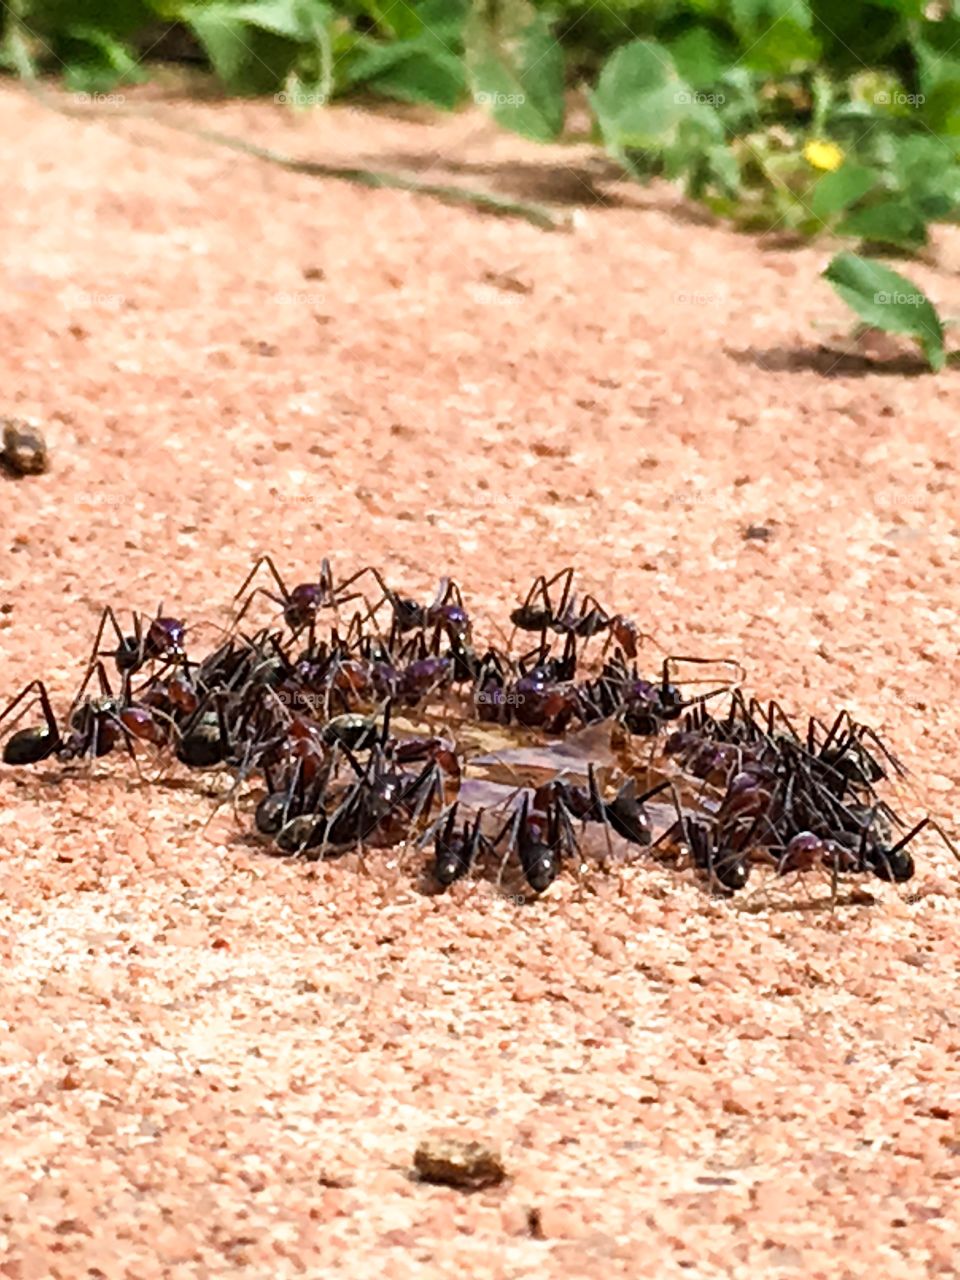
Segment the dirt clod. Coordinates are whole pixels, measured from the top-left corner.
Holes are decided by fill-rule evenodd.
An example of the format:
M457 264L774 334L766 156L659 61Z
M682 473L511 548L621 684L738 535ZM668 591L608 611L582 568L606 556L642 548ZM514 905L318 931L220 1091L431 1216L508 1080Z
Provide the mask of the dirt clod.
M414 1166L421 1180L450 1186L465 1190L474 1190L500 1184L507 1176L499 1153L484 1141L454 1135L438 1133L427 1137L419 1145L414 1156Z

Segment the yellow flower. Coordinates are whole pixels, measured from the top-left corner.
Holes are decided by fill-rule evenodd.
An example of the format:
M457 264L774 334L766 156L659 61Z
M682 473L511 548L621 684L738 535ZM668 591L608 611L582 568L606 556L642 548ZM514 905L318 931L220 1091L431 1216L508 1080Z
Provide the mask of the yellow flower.
M803 156L812 167L826 171L836 171L844 161L844 153L837 145L831 142L819 140L811 140L804 147Z

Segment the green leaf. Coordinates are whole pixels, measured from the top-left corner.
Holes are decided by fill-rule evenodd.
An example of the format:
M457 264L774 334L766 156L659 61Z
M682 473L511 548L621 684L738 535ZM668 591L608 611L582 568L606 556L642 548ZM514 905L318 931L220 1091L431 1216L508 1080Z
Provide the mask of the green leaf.
M231 90L243 94L258 94L276 89L293 67L300 49L298 41L253 26L236 16L236 7L225 3L184 9L183 18L203 46L216 73Z
M926 243L927 239L926 223L921 213L911 204L904 200L888 200L855 211L842 221L836 229L839 235L856 237L875 244L888 245L914 250Z
M905 277L876 262L845 252L835 256L822 275L866 325L889 332L909 335L918 341L932 369L937 372L943 368L945 361L943 326L936 309L919 288Z
M526 3L514 0L502 8L493 22L478 11L468 22L465 31L466 63L475 101L487 107L500 125L524 136L541 141L550 141L561 134L565 116L565 58L562 45L554 36L549 21Z
M125 42L99 29L82 25L68 28L64 33L59 47L66 63L64 79L66 87L73 92L106 92L122 81L135 84L146 78L131 49Z
M815 184L809 203L810 212L823 221L851 207L865 195L878 183L879 175L873 170L867 167L848 162L835 171L824 174Z
M768 29L775 24L787 21L793 26L802 30L809 30L812 24L812 15L809 4L804 0L731 0L730 6L735 27L740 35L747 36L756 35L761 27Z
M707 27L699 26L687 30L680 36L666 43L666 47L681 78L694 89L705 90L716 84L724 73L736 60L736 51L720 39Z
M800 73L816 65L821 56L821 44L815 35L804 26L785 18L766 27L742 53L742 62L749 68L772 75L783 75Z
M605 143L617 153L632 148L655 148L674 134L680 122L688 113L693 97L690 89L677 75L671 58L664 48L652 41L637 40L627 44L614 53L602 70L596 89L590 97Z
M312 43L332 19L332 10L321 0L251 0L251 2L235 6L229 5L231 16L236 20L265 31L303 43Z
M395 99L415 103L427 103L447 109L455 107L465 93L466 81L461 60L444 48L431 33L425 33L413 40L388 44L369 42L349 63L342 78L344 83L355 85L362 84L373 91Z
M423 28L433 32L436 37L453 48L459 48L462 43L464 28L472 7L471 0L425 0L416 10L418 18Z
M960 167L957 163L957 143L924 134L897 139L888 166L894 187L927 221L956 220L960 215Z

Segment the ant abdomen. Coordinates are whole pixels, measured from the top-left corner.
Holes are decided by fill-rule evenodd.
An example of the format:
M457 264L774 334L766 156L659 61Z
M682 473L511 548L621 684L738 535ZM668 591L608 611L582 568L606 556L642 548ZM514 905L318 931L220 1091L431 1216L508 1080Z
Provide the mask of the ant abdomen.
M19 766L39 763L53 755L61 745L59 734L55 734L46 726L21 729L12 735L3 746L3 762L8 765Z

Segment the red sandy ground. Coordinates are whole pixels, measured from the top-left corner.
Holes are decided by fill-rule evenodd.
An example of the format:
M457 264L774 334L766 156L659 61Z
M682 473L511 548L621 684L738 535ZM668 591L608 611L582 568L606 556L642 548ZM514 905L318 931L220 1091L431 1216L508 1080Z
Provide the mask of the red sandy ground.
M0 594L4 694L43 674L60 706L72 695L102 603L181 611L206 643L256 554L268 548L296 581L329 554L338 573L378 561L392 579L425 596L442 572L464 581L475 617L501 616L537 571L575 563L598 595L637 617L666 652L742 657L752 690L824 716L841 705L879 725L915 772L906 807L949 814L958 769L956 377L870 371L816 351L848 318L819 275L829 249L790 250L701 224L669 194L614 187L596 204L581 154L527 149L471 115L433 124L338 110L294 119L268 105L176 106L185 118L317 159L414 157L436 177L582 204L571 236L287 172L142 120L66 120L10 87L0 95L0 159L11 183L0 209L2 411L41 418L53 453L49 476L4 483ZM905 892L871 883L872 902L803 910L827 891L813 880L779 896L713 903L686 877L641 864L617 877L565 881L529 910L472 889L424 898L408 874L282 864L250 849L227 806L208 828L209 785L146 786L122 760L61 783L50 767L0 777L0 953L3 958L0 1229L2 1277L380 1276L908 1276L957 1274L960 1020L956 1004L957 865L935 842L918 842L919 875ZM407 1175L420 1137L450 1124L502 1147L510 1184L474 1195L417 1184ZM935 265L908 268L948 311L957 311L960 241L943 236ZM744 540L749 523L769 525L769 542Z

